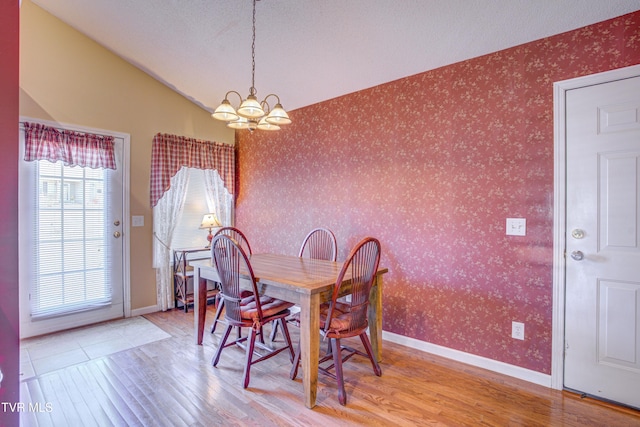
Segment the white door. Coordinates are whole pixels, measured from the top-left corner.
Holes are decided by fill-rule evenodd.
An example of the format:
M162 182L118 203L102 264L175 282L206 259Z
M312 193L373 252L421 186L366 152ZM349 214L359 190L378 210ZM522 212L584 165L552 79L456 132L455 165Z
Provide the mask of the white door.
M567 184L566 229L566 281L564 386L586 394L640 408L640 76L566 91Z
M20 158L19 206L20 216L20 330L22 338L53 332L124 316L124 270L125 226L123 206L126 170L124 158L125 138L115 136L116 170L64 166L61 162L53 163L46 161L26 162ZM24 151L24 130L20 132L22 155Z

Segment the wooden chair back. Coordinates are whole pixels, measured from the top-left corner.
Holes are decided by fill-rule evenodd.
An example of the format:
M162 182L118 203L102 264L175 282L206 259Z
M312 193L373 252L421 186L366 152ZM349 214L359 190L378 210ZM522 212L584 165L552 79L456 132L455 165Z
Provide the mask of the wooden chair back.
M241 280L249 280L252 284L252 289L257 312L257 317L260 325L262 323L263 315L255 277L248 257L245 251L241 246L238 241L228 235L220 233L216 235L212 242L212 255L220 278L222 299L225 309L225 319L230 323L234 325L243 325L243 320L241 314L241 308L243 299L247 297L240 284Z
M303 257L333 261L335 262L337 258L337 243L334 233L329 229L321 227L311 231L304 239L299 252L299 256Z
M238 229L234 227L222 227L215 233L214 237L221 235L225 235L229 237L235 241L244 251L249 257L252 255L252 250L248 241L244 234Z
M332 330L339 328L336 333L338 337L353 336L358 335L368 327L368 311L370 291L379 265L381 250L380 242L376 238L368 237L361 241L352 249L339 274L334 288L323 333L329 337L333 337ZM346 277L350 278L351 291L347 294L351 298L338 300L342 296L343 290L341 284ZM334 322L337 317L338 321Z
M222 227L215 233L214 238L220 235L226 236L232 239L238 246L242 248L245 254L249 257L252 255L252 250L248 241L244 234L238 229L234 227ZM210 332L214 334L225 306L224 299L217 298L217 307L214 321ZM213 243L211 246L211 254L212 262L214 262L214 256ZM246 295L247 291L244 292Z

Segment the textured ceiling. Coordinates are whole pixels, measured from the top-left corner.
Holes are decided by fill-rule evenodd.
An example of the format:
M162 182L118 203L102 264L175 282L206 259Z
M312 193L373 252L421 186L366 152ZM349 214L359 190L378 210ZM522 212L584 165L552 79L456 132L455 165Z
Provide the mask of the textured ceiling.
M608 19L640 9L640 0L261 0L257 2L256 67L255 85L259 99L270 93L278 93L285 109L292 110L380 84ZM246 96L251 85L251 0L31 0L36 4L107 48L210 111L218 105L228 90L235 90Z

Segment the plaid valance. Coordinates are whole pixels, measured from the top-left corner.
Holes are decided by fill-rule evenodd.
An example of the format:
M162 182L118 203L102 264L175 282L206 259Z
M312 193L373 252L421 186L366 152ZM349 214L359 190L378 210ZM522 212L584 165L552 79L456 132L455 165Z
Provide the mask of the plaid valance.
M159 200L170 187L170 179L183 167L217 170L229 194L235 195L235 151L232 145L167 134L159 133L153 138L150 191L151 207L155 206Z
M25 122L25 161L46 160L53 162L61 161L67 166L77 166L93 168L117 169L114 151L114 137L54 128L43 124Z

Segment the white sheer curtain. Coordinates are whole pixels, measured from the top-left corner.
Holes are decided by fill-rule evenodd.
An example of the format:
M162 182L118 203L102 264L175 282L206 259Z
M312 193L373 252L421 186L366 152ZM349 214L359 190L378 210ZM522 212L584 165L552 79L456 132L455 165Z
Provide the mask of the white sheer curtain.
M154 231L154 239L153 266L156 270L157 294L158 304L162 311L175 307L174 295L173 274L171 266L172 262L172 256L171 245L174 231L184 205L189 178L189 168L183 166L171 179L171 185L169 190L165 192L153 209L154 219L153 223Z
M206 197L207 204L209 211L215 213L218 219L223 226L232 226L233 210L233 196L228 192L218 171L208 169L210 170L204 170Z

